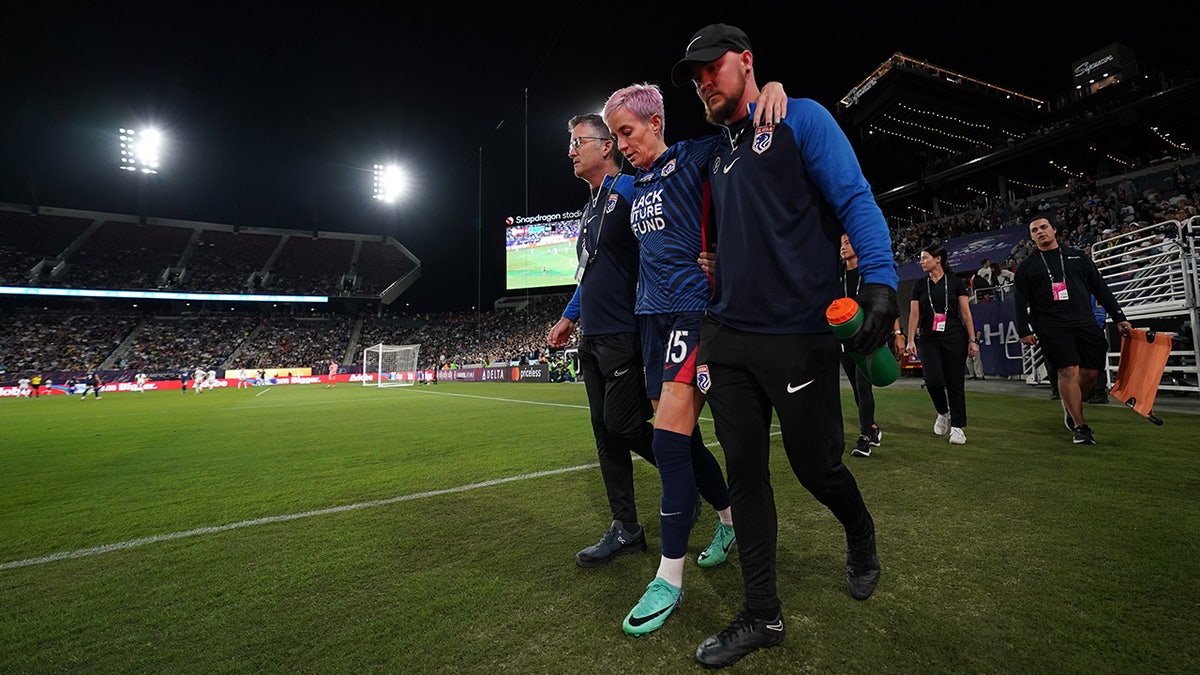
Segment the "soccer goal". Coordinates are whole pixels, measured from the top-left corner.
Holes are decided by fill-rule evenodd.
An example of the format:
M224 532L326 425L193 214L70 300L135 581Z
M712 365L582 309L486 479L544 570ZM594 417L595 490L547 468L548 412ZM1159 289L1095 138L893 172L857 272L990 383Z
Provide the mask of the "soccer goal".
M417 362L420 344L404 345L389 345L381 343L364 349L363 366L363 386L393 387L400 386L413 386L416 382Z

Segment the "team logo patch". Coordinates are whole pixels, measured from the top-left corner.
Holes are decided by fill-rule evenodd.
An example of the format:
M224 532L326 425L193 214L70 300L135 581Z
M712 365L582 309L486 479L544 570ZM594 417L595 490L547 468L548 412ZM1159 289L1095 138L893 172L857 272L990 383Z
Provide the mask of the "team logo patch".
M660 172L660 176L664 177L668 176L674 172L676 167L676 160L672 159L665 165L664 165Z
M711 379L707 365L702 364L696 367L696 380L697 386L701 393L707 394L708 391L711 385Z
M607 202L605 206L604 213L611 213L614 209L618 201L619 195L615 194L609 194Z
M721 165L721 157L716 157L713 159L711 172L715 175L718 173Z
M761 154L770 148L773 137L774 125L765 125L757 128L752 146L754 153Z

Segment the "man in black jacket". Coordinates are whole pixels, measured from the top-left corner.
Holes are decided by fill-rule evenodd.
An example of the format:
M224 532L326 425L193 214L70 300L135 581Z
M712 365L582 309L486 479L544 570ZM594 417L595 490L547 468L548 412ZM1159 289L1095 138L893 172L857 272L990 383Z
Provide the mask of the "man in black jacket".
M1018 265L1014 281L1016 325L1021 341L1028 345L1039 344L1049 363L1057 370L1057 389L1064 411L1064 424L1072 431L1074 444L1095 445L1094 432L1084 419L1082 401L1093 393L1099 371L1107 363L1108 339L1098 325L1092 304L1092 296L1105 309L1120 332L1125 335L1131 327L1114 296L1091 259L1081 251L1058 245L1055 227L1048 218L1040 217L1030 222L1029 229L1037 250Z

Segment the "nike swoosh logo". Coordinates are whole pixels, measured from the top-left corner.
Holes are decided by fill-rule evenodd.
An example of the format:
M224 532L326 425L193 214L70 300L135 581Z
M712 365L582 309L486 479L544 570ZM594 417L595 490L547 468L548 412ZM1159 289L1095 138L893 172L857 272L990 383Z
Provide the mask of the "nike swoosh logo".
M794 386L789 383L786 388L788 394L794 393L803 389L811 384L815 381L815 378L802 384Z
M736 162L740 160L740 157L736 158L728 164L723 167L723 174L727 174Z
M681 515L682 512L669 513L665 513L660 511L660 516L664 516L665 517Z
M630 616L629 621L630 625L635 626L639 626L650 621L663 614L670 612L674 608L673 604L672 606L658 611L644 617L636 617Z
M772 623L765 624L765 628L775 631L782 631L784 628L784 626L781 618L778 623L770 624Z
M700 40L704 37L701 35L697 35L692 41L688 43L687 47L685 49L685 53L689 50L692 45L699 40Z
M618 377L622 376L627 373L629 369L625 369L623 370L618 370L614 371L613 375L614 377Z

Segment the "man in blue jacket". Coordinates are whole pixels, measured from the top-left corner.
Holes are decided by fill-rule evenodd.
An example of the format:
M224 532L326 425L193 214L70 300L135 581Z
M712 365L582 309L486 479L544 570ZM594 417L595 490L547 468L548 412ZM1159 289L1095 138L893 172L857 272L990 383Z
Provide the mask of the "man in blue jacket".
M848 348L867 354L886 343L898 314L895 293L897 282L888 227L848 141L828 111L811 99L789 99L785 116L756 126L751 118L760 94L754 75L754 57L748 37L736 27L716 23L694 34L671 74L676 86L694 85L710 122L720 127L726 139L710 165L716 248L713 297L702 326L697 361L697 383L706 396L725 455L744 582L745 608L726 629L700 643L695 659L707 667L726 667L756 649L780 643L786 634L776 585L777 515L768 471L772 412L778 419L789 464L800 481L842 523L847 541L846 577L852 598L865 601L873 592L880 576L874 523L852 474L843 462L844 442L840 396L840 347L825 318L826 307L839 296L839 245L844 231L857 255L862 285L856 298L864 313L863 326Z

